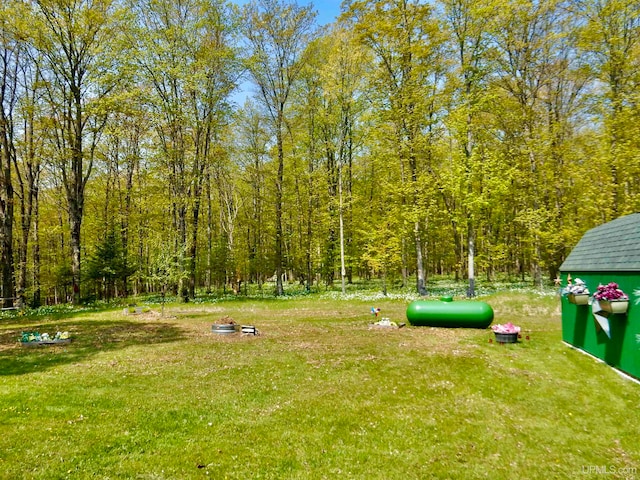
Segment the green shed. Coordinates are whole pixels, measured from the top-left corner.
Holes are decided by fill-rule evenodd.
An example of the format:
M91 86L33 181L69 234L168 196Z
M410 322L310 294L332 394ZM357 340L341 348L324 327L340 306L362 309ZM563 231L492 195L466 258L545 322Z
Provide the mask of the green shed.
M587 231L560 267L560 276L563 285L567 286L569 278L575 284L576 279L583 281L589 291L589 297L583 296L581 302L578 296L562 295L562 333L563 341L600 359L630 376L640 379L640 212L617 219ZM594 297L599 285L606 285L614 281L629 298L625 309L624 302L610 304Z

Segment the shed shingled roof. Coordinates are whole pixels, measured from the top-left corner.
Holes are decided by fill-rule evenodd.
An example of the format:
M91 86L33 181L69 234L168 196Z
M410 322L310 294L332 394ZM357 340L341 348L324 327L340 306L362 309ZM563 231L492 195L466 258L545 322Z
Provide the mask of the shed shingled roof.
M560 267L560 271L567 272L591 272L640 271L640 213L634 213L617 219L587 231Z

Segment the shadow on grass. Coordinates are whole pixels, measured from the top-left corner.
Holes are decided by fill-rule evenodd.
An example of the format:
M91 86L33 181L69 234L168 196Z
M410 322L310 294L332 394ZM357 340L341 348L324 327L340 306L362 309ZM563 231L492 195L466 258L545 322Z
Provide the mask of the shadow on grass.
M151 345L175 342L184 338L184 333L175 325L159 322L123 321L125 320L105 321L67 319L63 321L58 320L36 323L30 322L18 330L14 328L0 328L0 376L19 375L47 370L60 365L80 362L100 352L112 351L136 345ZM58 331L69 331L72 340L69 344L24 347L20 344L19 339L22 331L33 331L46 332L53 336Z

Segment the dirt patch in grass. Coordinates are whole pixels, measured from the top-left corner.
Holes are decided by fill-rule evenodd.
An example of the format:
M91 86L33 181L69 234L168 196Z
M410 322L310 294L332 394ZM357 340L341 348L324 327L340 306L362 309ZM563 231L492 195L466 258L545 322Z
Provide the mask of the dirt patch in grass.
M21 334L22 330L10 329L8 330L0 331L0 352L14 349L19 347L19 341Z

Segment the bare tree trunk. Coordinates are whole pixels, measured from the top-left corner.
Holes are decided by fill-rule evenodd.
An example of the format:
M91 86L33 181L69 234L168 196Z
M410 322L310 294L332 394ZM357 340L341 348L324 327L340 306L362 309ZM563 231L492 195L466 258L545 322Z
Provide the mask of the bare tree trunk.
M193 196L194 204L192 212L192 219L193 223L189 254L189 294L191 298L195 298L196 286L196 274L198 247L198 233L200 216L200 210L202 202L202 195L205 185L204 183L208 177L205 172L210 150L210 142L211 128L205 128L201 135L197 135L196 142L198 145L196 149L196 159L194 160L193 175L193 181L195 184L193 188ZM200 137L204 137L203 141L204 145L200 145L201 142Z
M28 273L28 263L29 240L34 216L37 212L38 193L40 174L40 163L37 157L34 136L34 119L32 113L29 118L25 120L25 140L26 148L24 154L26 158L23 164L23 171L20 172L19 162L15 162L20 192L20 207L21 237L18 243L18 272L16 286L16 295L19 309L26 305L26 292Z
M70 87L73 94L70 103L69 110L65 112L67 123L65 133L73 137L72 151L69 159L63 158L62 172L68 207L69 217L72 277L72 302L79 305L81 301L81 248L82 244L81 233L85 196L85 186L91 171L92 159L89 163L86 174L84 168L83 132L86 120L83 115L82 99L79 85L72 84ZM93 155L97 133L95 131L91 151ZM60 153L64 155L65 151Z
M283 196L284 168L284 154L282 133L283 117L283 111L284 105L281 105L278 116L276 136L277 136L278 160L278 168L276 180L276 199L275 203L276 223L276 229L275 233L276 241L275 249L276 259L276 295L279 296L284 294L282 278L283 270L283 254L282 237L283 233L282 222Z
M26 302L25 294L27 281L27 257L29 240L30 234L31 214L27 212L23 200L21 203L21 208L22 212L20 229L21 233L21 237L18 243L18 269L16 283L16 291L17 307L22 308Z
M342 161L341 159L338 168L339 182L339 219L340 241L340 248L341 270L341 283L342 293L345 294L346 292L346 284L345 286L346 279L345 256L344 224L343 201L343 190L342 186L343 182L342 177Z
M425 271L423 263L422 245L419 227L419 223L417 220L414 225L414 231L415 241L417 270L416 274L417 280L416 288L417 286L417 292L421 295L426 295L427 293L425 277Z
M193 211L193 217L192 215L193 222L192 231L189 254L189 295L191 298L195 298L196 281L196 267L198 234L200 203L200 194L197 194Z
M407 287L409 273L408 272L408 264L406 248L406 239L403 237L401 240L401 265L402 283L402 287L405 288Z
M212 279L212 266L213 236L213 214L212 209L211 186L211 180L209 172L206 173L206 189L207 211L207 244L206 267L206 273L205 284L207 293L211 293Z
M5 66L4 76L1 80L0 88L0 266L0 296L2 307L7 308L13 306L13 298L15 294L14 277L13 246L14 195L12 180L12 167L14 155L14 147L12 139L12 126L4 108L5 95L9 88L6 84L8 77Z
M468 280L468 284L467 297L471 298L475 296L475 251L475 234L473 222L470 218L469 220L468 229Z
M74 204L70 211L70 236L72 279L72 283L73 293L72 302L77 305L81 303L80 281L81 283L81 231L82 215L77 211L77 207Z
M179 199L180 205L177 206L178 238L178 246L177 255L180 257L181 273L178 285L178 295L180 295L185 303L189 301L189 297L188 278L186 278L185 271L188 267L186 264L187 260L186 258L187 234L186 218L187 214L187 209L182 199Z
M32 269L33 283L33 295L32 306L35 308L41 305L41 296L40 273L40 255L39 232L39 186L35 186L33 194L33 230L32 253L32 259L33 265Z
M419 221L417 219L414 224L414 236L416 255L416 288L419 295L426 295L427 293L425 277L425 271L423 261L423 252L420 231ZM419 198L417 169L418 171L416 154L413 151L409 156L409 160L411 180L413 187L413 204L417 206ZM413 146L415 139L415 137L411 131L408 136L410 140L410 144Z
M123 297L129 296L128 276L129 272L129 247L130 231L129 233L132 202L133 181L134 175L137 165L139 155L138 146L138 140L136 135L135 143L132 154L133 158L128 161L127 166L127 172L125 192L124 210L124 214L121 225L121 237L124 259L125 275L123 279Z
M11 170L9 166L3 164L0 178L2 184L2 188L0 192L0 261L1 265L0 282L2 289L0 293L2 297L2 306L6 308L13 306L13 298L15 294L14 285L13 242L13 190L10 178Z
M0 266L0 305L6 308L14 306L15 289L13 247L14 197L14 191L12 173L12 166L15 162L16 155L14 139L14 130L13 111L17 100L18 78L18 66L21 60L21 49L18 43L10 39L11 35L7 35L5 22L2 22L2 46L0 50Z

